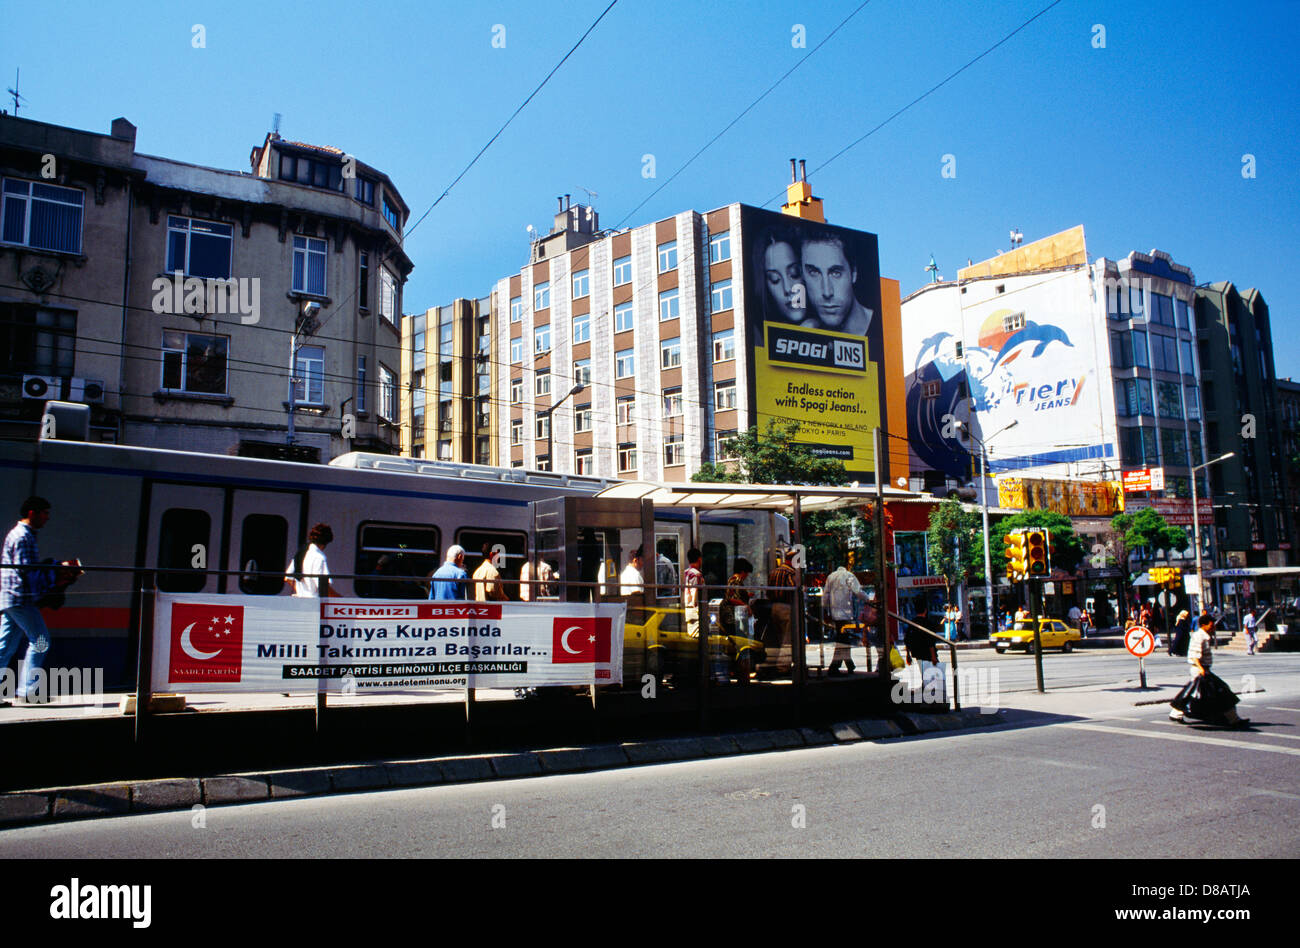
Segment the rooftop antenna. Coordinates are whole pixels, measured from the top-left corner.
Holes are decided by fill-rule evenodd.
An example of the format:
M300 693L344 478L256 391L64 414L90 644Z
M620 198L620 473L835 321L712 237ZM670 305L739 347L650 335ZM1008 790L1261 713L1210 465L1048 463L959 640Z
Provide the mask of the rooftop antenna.
M277 112L273 114L273 124L272 133L278 137L279 135L281 119L281 113Z
M15 86L6 90L13 97L14 103L14 116L18 116L20 105L20 101L28 101L25 97L20 95L19 90L19 82L20 70L16 68Z
M1013 249L1023 243L1024 235L1017 227L1010 230L1009 237L1011 245Z
M588 196L588 204L594 206L594 199L599 197L598 193L583 186L579 186Z
M937 274L938 267L933 254L932 254L928 265L924 268L926 272L931 273L931 282L937 282L939 278Z

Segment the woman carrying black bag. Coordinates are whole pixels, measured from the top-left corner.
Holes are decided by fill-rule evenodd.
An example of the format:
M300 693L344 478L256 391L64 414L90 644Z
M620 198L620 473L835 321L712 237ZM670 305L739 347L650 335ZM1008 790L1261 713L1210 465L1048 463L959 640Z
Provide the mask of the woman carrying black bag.
M1228 686L1210 670L1212 659L1212 632L1214 621L1207 616L1203 616L1196 631L1191 636L1188 651L1188 661L1192 668L1192 678L1171 701L1170 720L1184 723L1188 717L1207 722L1241 728L1249 725L1249 719L1239 717L1235 709L1238 699Z

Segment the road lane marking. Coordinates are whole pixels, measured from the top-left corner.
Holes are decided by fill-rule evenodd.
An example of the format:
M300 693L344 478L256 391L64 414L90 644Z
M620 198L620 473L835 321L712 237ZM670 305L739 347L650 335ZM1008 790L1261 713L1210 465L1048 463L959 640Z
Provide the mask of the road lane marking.
M1060 727L1151 739L1159 739L1243 749L1249 749L1295 756L1300 756L1300 750L1282 746L1259 744L1212 737L1189 733L1160 733L1082 723L1063 723ZM1170 722L1170 727L1182 727Z
M1269 710L1293 713L1300 713L1300 708L1295 708L1277 707L1267 706L1264 710Z
M1255 796L1260 795L1292 800L1300 800L1300 795L1279 791L1267 789L1251 789L1247 791L1247 796Z
M1250 732L1262 737L1276 738L1294 740L1300 740L1300 735L1283 734L1261 729ZM1156 726L1163 726L1165 721L1159 719L1146 722Z

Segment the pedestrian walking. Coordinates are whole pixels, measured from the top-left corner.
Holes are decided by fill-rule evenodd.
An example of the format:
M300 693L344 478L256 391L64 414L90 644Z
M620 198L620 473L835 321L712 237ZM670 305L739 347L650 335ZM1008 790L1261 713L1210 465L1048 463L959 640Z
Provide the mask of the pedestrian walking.
M1260 622L1258 606L1253 606L1243 619L1242 624L1246 642L1248 655L1255 655L1257 640L1257 632Z
M1202 619L1196 631L1192 633L1189 644L1188 662L1191 667L1191 679L1171 701L1170 720L1184 723L1188 717L1214 724L1222 724L1232 727L1247 727L1251 720L1239 716L1235 709L1238 699L1229 686L1211 671L1212 657L1212 635L1213 621L1207 617Z
M855 670L850 648L850 635L846 628L854 623L855 598L865 604L869 603L869 598L856 577L842 564L827 579L824 585L822 600L824 609L829 613L835 629L835 649L828 670L828 675L839 675L842 663L846 668L848 674L852 674ZM865 624L874 624L873 617Z
M620 595L625 596L644 594L643 554L643 547L639 546L631 552L627 563L620 576Z
M1175 623L1167 653L1171 656L1187 656L1189 651L1191 632L1191 618L1188 610L1183 610L1178 613Z
M466 587L469 577L464 567L465 550L462 546L455 544L448 549L444 563L433 573L429 598L431 600L464 600L466 596Z
M704 586L702 568L702 553L697 547L691 547L687 553L688 566L683 577L683 594L682 601L686 622L686 633L692 637L698 637L700 633L700 604L701 592Z
M297 552L287 568L284 582L291 588L293 597L306 598L338 597L338 593L329 581L330 571L324 549L333 541L332 528L324 522L313 525L308 534L308 545Z
M735 560L733 572L728 579L719 616L719 621L726 635L735 635L742 624L744 633L749 631L747 611L751 596L745 585L753 568L751 563L742 557Z
M943 616L943 631L944 637L950 641L956 641L962 614L960 608L953 603L949 603L946 607Z
M38 687L52 639L39 609L43 597L63 592L80 574L79 562L75 560L62 561L58 567L41 567L36 534L47 524L51 515L51 502L39 496L31 496L20 505L20 518L5 538L0 566L28 568L0 568L0 670L6 669L14 652L25 638L29 646L20 667L15 696L18 701L28 703L45 703L49 698ZM0 707L9 706L11 702L0 698Z

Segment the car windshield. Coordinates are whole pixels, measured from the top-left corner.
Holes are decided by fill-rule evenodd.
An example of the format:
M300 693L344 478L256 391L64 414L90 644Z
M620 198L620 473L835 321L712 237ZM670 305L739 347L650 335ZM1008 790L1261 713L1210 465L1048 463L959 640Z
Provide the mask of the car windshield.
M1015 630L1032 631L1034 627L1032 620L1019 620L1015 622L1014 628Z

